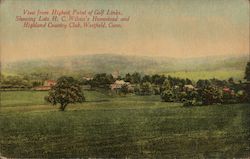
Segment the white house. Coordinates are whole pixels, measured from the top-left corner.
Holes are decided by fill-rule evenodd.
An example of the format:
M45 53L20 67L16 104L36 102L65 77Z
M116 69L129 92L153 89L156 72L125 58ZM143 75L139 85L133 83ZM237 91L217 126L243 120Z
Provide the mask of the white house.
M114 91L121 89L123 85L127 85L128 86L128 90L131 91L133 91L133 87L131 86L130 82L126 82L123 80L117 80L112 84L110 86L111 90L115 90Z
M192 85L184 85L183 89L186 91L192 91L197 89Z

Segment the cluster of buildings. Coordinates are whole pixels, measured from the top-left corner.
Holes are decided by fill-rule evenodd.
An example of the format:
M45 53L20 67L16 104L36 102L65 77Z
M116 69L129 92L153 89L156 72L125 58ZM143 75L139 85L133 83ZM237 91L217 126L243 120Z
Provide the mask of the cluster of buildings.
M111 91L117 92L118 94L124 85L127 87L129 93L130 92L134 92L134 87L130 82L126 82L123 80L117 80L112 84L110 86ZM47 91L51 89L52 87L56 85L56 81L54 80L45 80L42 86L40 86L33 88L33 90L40 91ZM187 91L191 91L196 90L198 89L192 85L184 85L183 90L187 92ZM223 88L223 92L228 93L233 95L234 93L234 91L229 88L225 87ZM83 79L87 80L91 80L94 78L88 77L83 77ZM175 88L175 90L177 90L179 89L177 85Z

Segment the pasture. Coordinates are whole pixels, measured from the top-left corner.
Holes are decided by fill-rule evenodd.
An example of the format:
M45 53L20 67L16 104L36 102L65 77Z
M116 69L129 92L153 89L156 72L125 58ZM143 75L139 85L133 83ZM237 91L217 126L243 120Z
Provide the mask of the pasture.
M250 157L250 108L248 104L223 105L217 105L185 108L179 103L165 103L161 101L159 96L142 96L128 95L125 97L115 96L107 93L103 93L92 91L85 91L86 102L81 104L68 105L65 112L58 111L58 107L46 104L43 99L47 92L24 91L12 91L8 92L1 92L0 139L1 155L7 157L36 157L43 158L76 157L129 158L216 158Z
M167 76L169 75L173 77L186 78L188 78L194 81L198 81L200 79L209 79L216 78L222 80L227 80L231 77L232 77L236 80L242 80L244 76L244 71L240 70L214 70L210 71L178 71L176 72L162 73Z

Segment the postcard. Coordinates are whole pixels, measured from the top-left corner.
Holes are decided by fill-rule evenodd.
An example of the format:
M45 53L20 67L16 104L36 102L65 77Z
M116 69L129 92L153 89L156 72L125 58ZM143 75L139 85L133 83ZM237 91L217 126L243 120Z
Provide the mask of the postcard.
M250 42L249 38L250 10L250 0L113 0L0 0L0 77L0 159L11 158L250 158L250 153Z

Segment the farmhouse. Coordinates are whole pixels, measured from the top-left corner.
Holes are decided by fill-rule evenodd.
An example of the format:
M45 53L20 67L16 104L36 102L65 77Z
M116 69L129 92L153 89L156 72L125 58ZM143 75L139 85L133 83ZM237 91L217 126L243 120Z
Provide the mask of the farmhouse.
M183 89L186 91L192 91L197 89L192 85L184 85Z
M83 80L89 81L93 79L93 77L82 77Z
M43 87L44 86L48 86L52 87L52 86L56 85L56 81L52 80L45 80L44 83Z
M226 87L224 87L223 90L223 92L226 92L231 93L231 92L230 88Z
M114 90L119 89L123 86L121 85L129 84L129 82L125 82L124 80L117 80L112 84L110 86L111 90Z
M34 88L34 90L41 91L43 91L50 90L52 86L56 85L56 81L52 80L45 80L43 86L39 86Z
M227 87L225 87L222 89L224 93L227 93L231 95L235 95L235 91Z
M123 85L127 85L129 93L130 92L134 90L134 89L132 85L131 86L130 82L126 82L123 80L117 80L112 84L111 83L110 87L112 91L117 91L121 89Z

